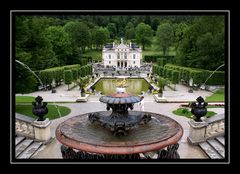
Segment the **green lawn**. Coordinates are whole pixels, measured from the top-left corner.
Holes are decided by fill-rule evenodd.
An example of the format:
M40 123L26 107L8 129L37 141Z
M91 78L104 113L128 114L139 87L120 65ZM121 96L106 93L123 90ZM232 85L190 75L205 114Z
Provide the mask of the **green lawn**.
M205 101L208 102L224 102L224 89L219 89L219 90L215 92L215 93L210 96L206 97Z
M100 50L87 50L86 52L82 54L83 57L87 57L90 56L94 59L93 60L97 61L101 61L102 59L102 51Z
M35 101L35 97L31 96L16 96L15 99L16 99L16 103L30 103Z
M60 117L58 111L56 107L60 108L59 109L59 111L61 115L61 117L68 115L71 111L70 108L64 106L52 105L47 105L48 110L48 114L45 115L44 118L49 118L50 120L55 119ZM32 107L34 106L31 105L16 105L15 112L21 114L35 118L39 118L37 116L33 115L32 111Z
M143 52L143 57L146 55L163 55L163 52L159 50L147 49L146 48ZM175 56L176 54L176 52L172 49L170 49L170 51L168 53L169 56Z
M174 114L180 116L184 116L188 118L193 118L193 114L191 112L188 108L178 108L178 109L173 111ZM215 115L216 113L212 111L208 111L205 117L209 118L210 117Z
M143 57L146 55L163 55L162 49L160 48L159 47L156 41L156 35L154 38L153 36L152 43L150 46L145 47L145 50L143 50ZM174 47L170 47L169 50L168 55L171 56L175 56L176 54L176 52Z

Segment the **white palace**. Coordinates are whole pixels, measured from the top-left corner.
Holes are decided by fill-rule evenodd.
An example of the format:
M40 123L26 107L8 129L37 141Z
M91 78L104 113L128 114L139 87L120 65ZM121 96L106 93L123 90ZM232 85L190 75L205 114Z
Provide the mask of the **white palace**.
M105 45L102 51L102 55L104 66L111 66L119 68L134 67L140 67L142 56L142 49L138 46L130 42L129 44L125 44L124 45L123 40L121 37L121 43L118 45L113 42L113 44Z

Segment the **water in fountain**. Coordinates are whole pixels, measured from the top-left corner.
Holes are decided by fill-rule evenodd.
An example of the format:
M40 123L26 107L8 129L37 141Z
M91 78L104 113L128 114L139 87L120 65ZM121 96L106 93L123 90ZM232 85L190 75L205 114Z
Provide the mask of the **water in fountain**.
M216 71L225 65L226 64L223 64L221 65L212 72L201 86L201 89L204 89L205 87L206 82L209 80Z
M37 76L35 72L30 69L27 65L18 60L16 60L14 61L18 63L30 71L38 80L41 85L42 87L43 85L43 84L40 78Z
M28 66L22 62L18 60L15 60L15 62L19 63L21 65L25 68L29 70L38 80L42 87L43 85L43 84L40 78L39 79L39 75L38 77L35 72L31 70L29 66ZM57 106L55 102L54 101L54 106L55 106L58 112L59 116L60 118L61 116L61 114L58 106Z

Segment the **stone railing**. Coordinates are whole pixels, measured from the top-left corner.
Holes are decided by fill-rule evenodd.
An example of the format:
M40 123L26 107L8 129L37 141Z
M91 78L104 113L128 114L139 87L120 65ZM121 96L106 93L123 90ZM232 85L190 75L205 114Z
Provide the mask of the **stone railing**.
M191 144L196 145L209 139L213 138L217 136L224 135L225 133L225 119L224 114L220 114L206 119L201 122L195 122L194 120L190 120L189 122L190 128L189 133L188 140Z
M32 124L34 121L34 119L30 117L29 117L16 113L15 128L16 134L24 136L31 138L34 138L35 137L34 128Z
M30 117L29 117L16 113L15 116L16 120L15 121L15 131L17 135L23 136L34 139L40 141L48 142L51 138L50 129L50 125L51 123L48 118L43 121L36 121L38 120Z
M219 115L206 119L206 121L208 124L206 127L205 137L206 139L221 135L223 135L225 131L224 127L225 123L224 118L224 114L220 114L222 115Z

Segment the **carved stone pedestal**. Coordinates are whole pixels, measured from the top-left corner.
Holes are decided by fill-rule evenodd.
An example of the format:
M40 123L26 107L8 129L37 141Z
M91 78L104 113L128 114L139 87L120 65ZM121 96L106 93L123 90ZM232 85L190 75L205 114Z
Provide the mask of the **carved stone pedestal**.
M154 96L155 101L159 103L163 102L167 102L167 100L164 96L160 97L159 98L158 94L157 94L152 95Z
M34 127L35 139L42 141L46 141L46 142L50 140L51 138L50 130L50 126L51 120L50 122L48 118L43 121L38 121L36 120L32 123Z
M206 126L209 124L203 121L204 122L197 122L193 120L191 120L188 122L190 126L189 137L187 138L189 142L193 145L196 145L200 143L205 141L205 132Z
M83 97L79 96L76 101L77 102L87 102L90 95L89 94L85 94L85 96Z

